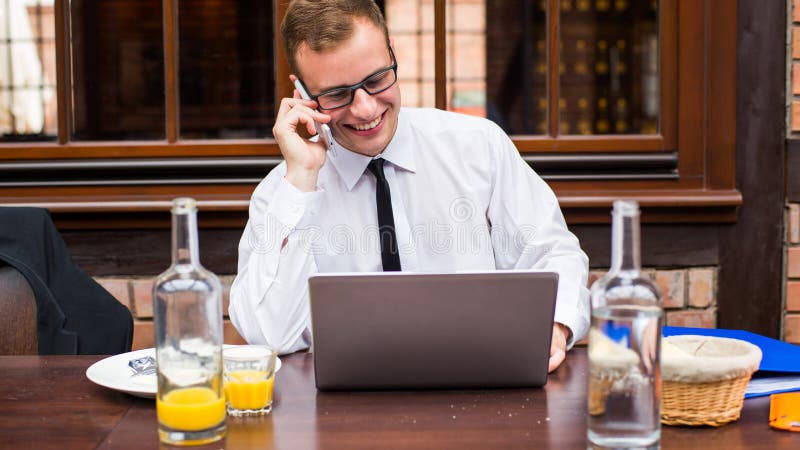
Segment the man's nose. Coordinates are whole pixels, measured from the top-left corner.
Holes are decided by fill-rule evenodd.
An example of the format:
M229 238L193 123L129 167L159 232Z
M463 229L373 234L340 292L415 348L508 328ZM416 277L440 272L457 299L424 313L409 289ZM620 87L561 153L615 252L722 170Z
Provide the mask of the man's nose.
M355 117L366 119L372 119L376 110L377 102L373 96L368 93L363 88L356 89L354 93L354 99L350 106L351 112Z

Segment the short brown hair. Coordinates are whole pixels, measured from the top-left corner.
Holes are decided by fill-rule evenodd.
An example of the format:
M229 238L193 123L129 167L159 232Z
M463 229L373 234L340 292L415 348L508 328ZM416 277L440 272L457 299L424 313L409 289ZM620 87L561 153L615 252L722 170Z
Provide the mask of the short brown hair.
M384 32L387 48L389 44L388 30L382 13L374 0L292 0L289 4L281 25L281 34L285 51L291 70L299 75L296 63L296 52L304 42L312 51L320 52L332 49L347 40L354 34L354 18L365 18L379 27Z

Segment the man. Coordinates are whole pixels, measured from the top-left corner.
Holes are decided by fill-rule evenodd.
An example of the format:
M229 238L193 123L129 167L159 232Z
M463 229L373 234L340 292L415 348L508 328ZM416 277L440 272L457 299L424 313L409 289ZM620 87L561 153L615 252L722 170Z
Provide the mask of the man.
M401 108L396 62L382 13L372 0L297 0L290 2L281 30L294 81L299 80L313 100L302 100L298 92L281 102L273 132L285 160L258 185L251 200L249 220L239 246L238 274L231 289L230 317L241 335L250 343L266 343L285 353L307 348L312 344L307 277L316 272L354 272L392 270L439 272L460 270L541 269L560 273L549 368L551 372L563 362L567 348L588 330L587 258L567 228L553 192L524 162L506 134L489 120L436 110ZM300 134L315 133L314 121L328 124L336 141L328 152L322 143L311 142Z

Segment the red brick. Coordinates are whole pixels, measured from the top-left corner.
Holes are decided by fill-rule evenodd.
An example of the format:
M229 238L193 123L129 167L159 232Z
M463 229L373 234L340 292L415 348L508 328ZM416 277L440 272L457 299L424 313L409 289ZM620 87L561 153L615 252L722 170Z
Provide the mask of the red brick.
M788 225L788 239L789 243L794 244L800 244L800 204L789 204Z
M784 333L785 337L785 341L796 344L800 344L800 314L787 314L785 317L784 326L785 331Z
M792 312L800 312L800 281L788 281L786 287L786 310Z
M703 268L702 269L690 269L688 273L688 289L689 295L688 302L691 307L704 308L710 306L714 303L715 293L714 269Z
M796 100L793 100L791 110L791 125L792 131L800 131L800 101Z
M600 270L591 270L588 275L587 285L590 289L592 284L599 279L604 275L605 275L606 271Z
M94 280L99 284L121 303L130 309L130 299L129 284L127 279L117 278L98 278Z
M791 278L800 278L800 247L790 247L787 251L787 276Z
M135 320L134 325L133 342L132 349L135 350L154 347L154 341L155 337L154 330L154 323L151 321L139 320ZM229 344L245 344L246 342L239 334L229 320L223 320L224 343Z
M226 319L223 321L224 341L227 344L246 344L247 342L243 339L230 321Z
M800 27L794 26L792 28L792 59L800 59Z
M667 309L677 309L685 307L685 280L686 276L684 270L666 270L664 271L657 271L654 276L654 281L661 291L662 297L663 307Z
M134 306L133 310L136 317L141 319L152 318L153 315L152 293L154 278L147 278L143 279L131 280Z
M228 317L228 311L230 299L230 289L232 284L235 277L234 275L223 275L219 276L223 289L223 295L222 302L223 300L222 312L224 317Z
M137 279L131 281L134 301L132 302L134 305L135 317L142 319L149 319L153 317L153 311L152 292L154 279L148 278L146 279ZM223 290L222 295L223 307L223 316L227 317L230 294L230 288L235 276L233 275L224 275L219 277Z
M154 330L154 325L152 321L134 320L134 326L132 350L136 350L154 347L154 341L155 337Z
M793 14L792 14L794 23L795 22L800 22L800 0L793 0Z
M670 326L695 327L698 328L715 328L716 324L716 308L708 308L710 309L696 310L689 310L671 311L667 312L666 320L666 324Z
M792 72L791 76L792 86L791 90L794 95L800 95L800 63L794 62L792 65Z

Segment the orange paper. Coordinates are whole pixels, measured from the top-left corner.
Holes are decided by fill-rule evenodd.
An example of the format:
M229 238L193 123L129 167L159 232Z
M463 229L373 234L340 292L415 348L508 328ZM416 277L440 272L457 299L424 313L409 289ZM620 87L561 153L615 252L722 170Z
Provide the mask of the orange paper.
M770 426L774 428L791 431L800 431L800 392L786 393L774 394L770 396Z

